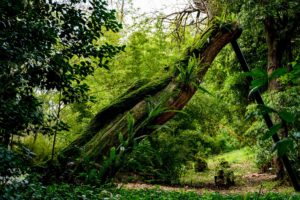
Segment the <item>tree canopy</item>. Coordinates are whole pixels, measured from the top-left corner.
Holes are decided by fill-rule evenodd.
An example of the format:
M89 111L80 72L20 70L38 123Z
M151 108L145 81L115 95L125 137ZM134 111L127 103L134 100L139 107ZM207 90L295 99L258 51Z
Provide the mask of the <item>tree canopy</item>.
M54 90L61 93L61 101L65 104L76 102L81 102L89 100L89 96L87 95L88 85L82 82L88 75L92 75L94 71L97 67L103 67L107 68L107 62L111 58L118 52L122 50L123 46L110 45L105 39L104 32L110 30L114 32L118 31L122 27L116 20L115 15L115 11L107 9L107 5L106 1L100 0L94 0L87 2L73 0L69 1L47 1L41 0L35 1L17 0L19 1L3 0L0 6L0 66L1 70L0 81L0 111L1 115L0 120L0 133L1 141L7 145L12 134L17 134L21 131L27 130L29 133L35 125L42 125L47 116L43 115L41 104L36 95L44 91Z

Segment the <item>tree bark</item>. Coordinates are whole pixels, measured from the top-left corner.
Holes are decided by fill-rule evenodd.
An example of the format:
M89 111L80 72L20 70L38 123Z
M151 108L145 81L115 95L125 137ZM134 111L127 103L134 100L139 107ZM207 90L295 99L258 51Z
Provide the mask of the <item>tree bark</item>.
M197 57L198 64L193 73L196 74L197 79L190 82L184 82L178 74L160 80L156 80L145 83L139 83L130 89L109 106L100 111L91 122L85 133L64 150L59 153L58 160L60 163L61 169L65 169L70 161L78 160L75 165L75 171L85 170L91 167L98 168L101 180L105 180L113 175L121 165L125 154L132 149L135 140L142 136L151 134L153 130L153 125L162 125L172 118L175 114L185 106L194 94L197 88L191 83L194 81L200 83L213 60L225 45L238 38L242 31L236 23L227 23L214 21L208 29L197 39L193 45L186 50L182 60L178 61L175 65L188 68L190 57Z
M281 67L288 67L288 63L290 62L292 57L291 52L291 42L295 26L296 25L289 25L287 20L283 20L288 18L284 16L282 20L276 19L272 16L270 16L265 18L264 25L265 29L266 41L268 49L268 56L267 54L268 62L267 70L269 76L277 69ZM274 161L276 172L276 178L280 180L284 180L285 174L284 166L280 157L275 156ZM268 88L269 92L273 93L281 89L280 83L275 79L269 81ZM279 130L279 134L282 138L287 136L287 132L283 129ZM281 119L276 119L279 120Z
M284 49L283 47L280 47L281 42L279 37L275 19L272 17L267 17L264 24L265 28L266 40L268 50L267 59L268 66L267 67L267 71L269 76L277 69L281 66L281 62ZM281 159L277 156L275 156L274 161L275 168L276 172L276 179L281 180L283 180L285 173L284 166ZM275 79L269 81L268 86L268 90L271 92L275 92L280 89L280 85L278 81ZM278 134L281 135L283 134Z

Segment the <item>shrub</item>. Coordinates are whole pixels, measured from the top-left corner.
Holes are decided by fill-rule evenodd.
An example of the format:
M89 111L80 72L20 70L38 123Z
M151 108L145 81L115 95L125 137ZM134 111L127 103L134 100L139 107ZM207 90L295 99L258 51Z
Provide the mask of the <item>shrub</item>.
M221 159L223 160L220 160L218 165L216 169L215 182L216 186L221 187L227 186L227 187L231 186L235 184L234 172L230 167L230 165L228 161Z
M144 139L140 144L135 147L133 151L129 157L125 167L121 170L124 172L131 172L140 176L144 181L152 183L167 183L169 184L178 183L179 178L183 171L183 165L187 160L180 148L175 144L176 140L169 138L161 137L160 139L156 138L154 142L153 139Z
M25 173L26 169L23 162L19 155L18 155L12 151L3 146L0 146L0 187L2 187L10 182L14 179L18 178L20 176Z
M202 158L201 157L197 157L195 160L195 171L197 172L201 172L205 171L208 167L208 165L206 161Z

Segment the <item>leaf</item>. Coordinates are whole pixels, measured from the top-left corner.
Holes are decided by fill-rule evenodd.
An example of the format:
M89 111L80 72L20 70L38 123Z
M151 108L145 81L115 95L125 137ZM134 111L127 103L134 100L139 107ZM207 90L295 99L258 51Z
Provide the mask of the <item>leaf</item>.
M281 140L274 144L272 148L272 152L278 151L277 152L278 156L281 157L287 153L289 149L292 149L293 147L293 140L292 140L289 138L285 138Z
M296 139L300 139L300 132L294 132L293 135Z
M120 143L122 143L120 144L124 143L124 137L122 133L120 131L118 137Z
M267 72L264 70L258 69L255 69L251 70L252 71L246 73L247 76L252 76L254 78L267 78L268 76L267 77Z
M287 73L288 72L287 68L279 68L275 70L274 70L270 76L269 75L269 80L275 79L278 78L283 75Z
M284 120L286 122L290 123L294 122L296 118L295 115L289 112L285 111L282 111L278 113L278 114L282 120Z
M135 120L134 117L132 115L132 114L129 113L127 117L127 130L130 138L131 136L132 138L134 131Z
M265 105L263 105L259 104L257 107L260 111L262 114L273 113L277 113L277 111L272 108Z
M265 79L259 78L261 79L256 79L251 82L251 88L257 87L261 87L267 84L268 80L269 79Z
M251 82L251 89L249 93L249 96L253 94L253 93L257 91L262 87L266 85L268 81L267 79L263 79L259 78L261 79L256 79Z
M250 96L254 93L258 91L261 87L262 86L257 86L253 88L252 88L249 93L249 97Z
M110 150L110 154L109 159L110 159L114 160L116 157L116 148L114 147L113 146Z
M201 85L194 84L195 87L205 93L211 96L213 96L213 94L203 87L199 86Z
M262 140L265 140L269 138L278 132L278 131L281 127L281 124L276 124L278 125L275 125L268 130L270 131L268 131L263 135Z

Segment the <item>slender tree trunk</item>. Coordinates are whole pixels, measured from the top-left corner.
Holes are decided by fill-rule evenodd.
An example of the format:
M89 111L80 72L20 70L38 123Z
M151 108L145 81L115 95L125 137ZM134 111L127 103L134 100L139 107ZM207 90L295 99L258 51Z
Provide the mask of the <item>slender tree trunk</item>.
M124 3L125 0L121 0L121 4L120 15L120 22L123 23L124 23L124 19L125 13L124 14L125 10L124 12L125 1Z
M58 127L60 119L61 105L62 107L61 96L62 95L60 92L59 97L58 104L58 108L56 118L56 123L54 133L53 141L52 145L51 160L53 160L54 159L55 149L56 142L58 130Z
M278 31L275 26L276 23L273 17L270 17L265 20L265 25L266 41L268 49L268 56L267 54L268 63L267 70L269 75L273 73L272 72L280 67L281 67L282 51L284 51L280 46L281 42L279 37L278 35ZM278 81L274 79L269 82L269 87L268 85L269 90L277 90L279 89L279 85Z
M8 148L10 143L10 139L12 134L4 134L3 139L2 137L2 142L4 146Z

